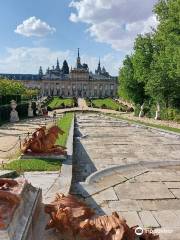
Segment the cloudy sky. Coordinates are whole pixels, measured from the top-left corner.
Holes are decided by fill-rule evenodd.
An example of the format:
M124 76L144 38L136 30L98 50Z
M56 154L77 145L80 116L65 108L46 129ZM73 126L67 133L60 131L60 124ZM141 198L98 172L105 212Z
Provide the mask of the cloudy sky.
M57 57L61 63L66 58L70 66L74 66L78 47L80 48L82 61L88 63L90 68L94 70L100 57L102 63L112 75L116 75L125 55L133 50L133 41L137 34L151 31L151 27L156 27L157 23L156 18L152 12L153 6L158 0L63 0L1 0L0 28L0 73L37 73L40 64L44 69L55 64Z

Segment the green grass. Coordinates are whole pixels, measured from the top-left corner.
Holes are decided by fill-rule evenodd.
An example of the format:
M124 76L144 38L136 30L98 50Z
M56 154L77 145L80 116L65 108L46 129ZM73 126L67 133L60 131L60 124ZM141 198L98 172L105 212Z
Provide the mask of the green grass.
M65 113L63 117L57 121L57 125L65 132L63 135L59 135L59 137L56 142L56 144L63 146L66 146L68 136L71 125L74 115L73 113Z
M135 123L143 125L148 127L152 127L164 130L171 131L176 133L180 133L180 129L179 128L175 128L171 127L158 124L146 123L139 120L132 120L124 117L111 114L107 114L113 117L127 121L131 123Z
M4 167L1 166L0 169L11 170L16 170L17 172L32 171L59 171L61 167L61 160L57 159L42 159L44 158L38 159L34 158L32 159L22 160L24 159L16 160L12 161L4 165ZM63 135L59 135L58 140L57 138L56 144L63 145L61 146L66 146L67 141L71 125L74 115L73 113L67 113L60 119L59 119L57 123L59 127L63 130L64 130L65 134Z
M55 97L49 102L48 107L53 110L55 109L62 108L63 108L63 104L64 106L65 107L73 107L74 103L74 100L71 98L62 99L58 97Z
M124 111L126 110L125 107L118 103L114 100L110 98L106 98L104 99L96 99L92 100L92 103L93 107L98 108L105 108L113 110L118 110L116 111L120 110ZM89 106L89 103L88 104Z
M19 160L15 160L10 162L6 164L5 164L3 169L8 170L16 170L17 172L32 171L59 171L61 167L61 160L57 159L29 159L25 160L21 159Z

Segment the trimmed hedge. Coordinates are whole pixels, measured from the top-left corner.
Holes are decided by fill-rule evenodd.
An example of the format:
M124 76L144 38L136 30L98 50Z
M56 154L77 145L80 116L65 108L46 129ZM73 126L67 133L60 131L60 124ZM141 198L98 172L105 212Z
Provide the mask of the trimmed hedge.
M21 95L7 95L3 96L0 96L0 107L2 105L6 105L10 104L11 100L14 100L18 103L22 102L21 101Z

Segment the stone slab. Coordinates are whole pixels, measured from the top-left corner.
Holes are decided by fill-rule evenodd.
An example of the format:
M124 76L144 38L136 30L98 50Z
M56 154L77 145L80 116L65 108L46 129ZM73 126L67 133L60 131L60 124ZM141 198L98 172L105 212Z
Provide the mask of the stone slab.
M141 210L140 206L139 206L137 201L135 200L129 199L125 199L127 200L111 201L109 203L109 208L110 208L114 211L139 211Z
M146 182L142 183L127 183L121 184L116 187L115 188L116 193L120 200L121 199L161 199L165 199L174 198L173 194L169 191L167 187L162 183L155 183L153 182L149 183Z
M143 225L137 213L138 212L133 211L131 212L118 212L119 215L125 219L126 219L127 224L131 227L138 226L143 227Z
M56 181L59 177L59 172L25 172L24 175L27 180L34 186L42 189L43 198L44 198L46 194L52 187Z
M111 188L109 188L99 193L92 196L92 197L96 203L97 202L99 204L100 204L104 201L108 201L112 200L110 201L114 200L112 201L118 200L117 195L116 195L114 190L111 186Z
M165 185L169 188L175 188L180 189L180 182L164 182Z
M149 172L143 175L136 177L136 181L141 182L158 182L160 181L165 182L163 181L170 182L180 182L180 174L176 174L178 173L172 171L172 172L163 171L163 170L160 172Z
M170 190L177 199L180 199L180 189L170 189Z
M165 200L138 200L138 203L142 210L151 210L149 211L153 210L157 211L158 210L167 210L180 209L180 200L178 199L167 199Z
M176 215L173 211L169 210L165 210L163 211L152 211L153 216L154 216L159 224L163 227L172 228L176 227L180 227L180 217Z
M141 211L140 213L139 211L139 216L141 220L141 223L142 221L144 227L147 228L155 228L160 227L160 226L156 220L153 216L151 212L149 211Z

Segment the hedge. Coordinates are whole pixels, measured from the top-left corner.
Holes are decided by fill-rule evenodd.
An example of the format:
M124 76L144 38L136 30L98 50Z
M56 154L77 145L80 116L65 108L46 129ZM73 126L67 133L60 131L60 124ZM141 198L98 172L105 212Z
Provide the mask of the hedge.
M18 103L22 102L21 101L21 95L7 95L3 96L0 96L0 106L3 105L9 105L12 99L13 100L14 100Z
M9 122L10 118L10 114L11 110L12 110L10 105L3 105L5 106L0 106L0 125L6 122ZM28 115L28 103L20 103L22 104L18 104L16 109L18 112L20 120L21 119L26 118ZM36 104L34 103L33 102L32 107L34 111L34 115L35 114Z

